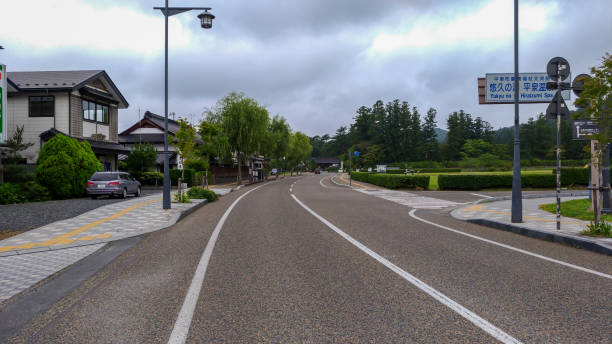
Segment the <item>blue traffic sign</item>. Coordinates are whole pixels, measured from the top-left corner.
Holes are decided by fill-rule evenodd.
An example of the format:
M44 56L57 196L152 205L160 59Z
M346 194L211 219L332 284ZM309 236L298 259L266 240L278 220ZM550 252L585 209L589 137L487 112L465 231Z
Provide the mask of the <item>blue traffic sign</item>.
M359 156L359 152L357 151L355 151L354 154L355 156Z

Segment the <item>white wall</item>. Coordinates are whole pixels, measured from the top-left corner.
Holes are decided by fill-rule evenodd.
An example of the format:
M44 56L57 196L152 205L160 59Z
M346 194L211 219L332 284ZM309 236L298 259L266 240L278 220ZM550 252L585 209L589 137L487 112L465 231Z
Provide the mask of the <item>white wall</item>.
M139 128L129 133L132 134L158 134L163 133L165 132L157 128Z
M51 95L55 96L55 117L29 117L28 104L28 97L35 94L20 95L14 96L8 98L7 111L8 115L7 120L7 127L8 137L12 136L16 127L24 126L24 132L23 136L24 142L30 142L35 144L20 154L27 158L29 163L35 163L40 147L40 139L39 135L43 132L54 127L58 130L67 134L69 132L68 128L69 124L68 97L67 93L50 93L45 95Z
M105 135L105 139L109 141L110 135L110 130L109 125L105 125L92 122L84 121L83 122L83 136L84 138L88 138L93 134L101 134Z

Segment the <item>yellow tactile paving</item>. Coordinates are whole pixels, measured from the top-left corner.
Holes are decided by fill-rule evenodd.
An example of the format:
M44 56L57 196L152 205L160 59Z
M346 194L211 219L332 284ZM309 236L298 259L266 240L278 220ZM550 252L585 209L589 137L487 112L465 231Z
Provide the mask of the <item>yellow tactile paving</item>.
M134 210L152 203L159 202L163 198L158 198L156 199L144 202L131 206L105 218L89 223L74 230L60 235L52 239L37 243L30 243L21 245L0 247L0 252L23 249L28 249L36 247L45 247L55 245L70 244L78 240L81 241L104 238L108 238L112 236L112 234L108 233L100 235L91 236L87 236L75 239L73 237L106 222L116 219Z

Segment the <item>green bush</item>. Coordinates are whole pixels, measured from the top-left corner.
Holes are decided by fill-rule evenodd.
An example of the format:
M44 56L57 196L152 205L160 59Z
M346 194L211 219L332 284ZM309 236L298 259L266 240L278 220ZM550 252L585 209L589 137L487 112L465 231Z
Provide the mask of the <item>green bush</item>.
M590 170L587 168L561 168L561 181L562 185L588 185L590 177ZM556 175L556 169L552 170L553 175Z
M20 165L10 164L3 167L4 173L3 171L4 177L4 182L10 183L14 183L19 184L34 180L34 174L27 171L26 166L22 164Z
M125 161L127 170L129 172L134 176L141 177L145 172L150 170L154 168L157 158L157 152L155 148L152 144L148 143L139 143L132 146L130 154L127 157Z
M23 196L28 200L26 201L32 202L47 201L51 199L51 194L47 188L33 181L29 181L21 185L21 192Z
M190 187L194 185L195 170L186 168L184 170L184 175L185 177L184 182ZM182 173L180 169L172 169L171 168L170 173L171 184L176 186L177 184L178 186L178 179L181 177Z
M23 203L27 201L26 197L25 197L21 191L21 189L18 185L11 183L5 183L0 185L0 204L6 204Z
M91 148L88 142L84 141L80 143L75 139L59 134L54 137L46 143L42 147L38 157L36 171L36 180L39 184L48 188L54 198L66 198L83 195L85 193L86 183L93 173L102 170L102 165L96 157Z
M365 182L391 189L406 188L418 188L427 189L430 176L408 175L381 174L362 172L351 172L351 177L356 180Z
M206 199L210 202L216 201L218 199L218 195L214 192L211 190L196 186L189 189L187 193L187 196L192 199Z
M139 181L144 185L153 186L159 186L163 185L163 173L159 172L149 171L151 172L144 172L139 178L135 176L135 178Z
M338 172L339 168L339 166L331 166L325 169L328 172Z

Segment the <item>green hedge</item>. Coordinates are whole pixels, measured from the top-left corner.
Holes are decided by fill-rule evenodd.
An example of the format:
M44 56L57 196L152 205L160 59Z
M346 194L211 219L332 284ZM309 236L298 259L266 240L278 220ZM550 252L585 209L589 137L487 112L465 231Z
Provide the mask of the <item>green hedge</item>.
M190 187L194 185L195 173L196 172L192 169L185 168L184 171L185 180L183 181ZM172 169L171 168L170 173L171 184L176 186L177 184L178 186L178 179L181 177L182 173L180 169Z
M11 164L9 165L4 165L3 170L4 178L4 182L9 183L14 183L19 184L34 180L35 174L27 171L26 165L19 165Z
M381 174L362 172L352 172L351 176L353 179L392 189L405 188L415 188L417 187L425 189L429 186L429 176L397 175L391 174Z
M195 186L197 187L193 187L188 190L187 195L190 199L206 199L210 202L216 201L218 198L218 196L214 191L200 187Z
M512 188L512 174L492 174L488 175L466 174L462 175L442 175L438 176L438 184L440 190L477 190L489 188ZM556 176L553 174L521 174L521 181L522 187L539 188L551 188L556 186ZM576 184L576 179L568 175L564 180L562 176L562 186Z
M561 181L562 185L588 185L590 177L590 170L587 168L561 168ZM553 175L556 175L556 169L552 170Z

